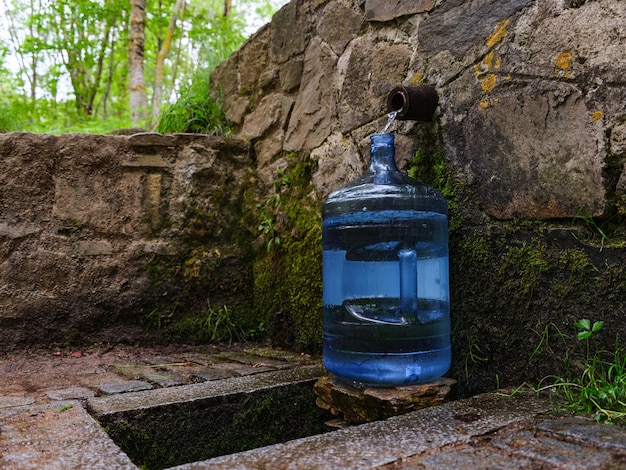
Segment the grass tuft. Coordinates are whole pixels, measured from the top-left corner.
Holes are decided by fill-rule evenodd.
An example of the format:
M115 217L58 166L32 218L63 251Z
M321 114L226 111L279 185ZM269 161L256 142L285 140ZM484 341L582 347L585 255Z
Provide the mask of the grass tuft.
M578 367L578 372L573 372L573 352L569 348L566 352L565 363L567 368L565 377L555 376L546 376L535 387L526 383L516 389L512 393L528 388L538 393L546 391L554 392L557 396L565 401L564 409L575 414L589 414L594 416L598 422L617 423L626 423L626 359L619 344L619 335L616 335L614 350L598 349L595 337L605 325L602 321L591 322L588 318L576 321L575 326L577 331L576 340L583 358L582 367ZM555 325L551 325L557 330L557 334L563 342L567 344L568 337L558 330ZM542 336L539 348L547 341L547 335L548 327Z

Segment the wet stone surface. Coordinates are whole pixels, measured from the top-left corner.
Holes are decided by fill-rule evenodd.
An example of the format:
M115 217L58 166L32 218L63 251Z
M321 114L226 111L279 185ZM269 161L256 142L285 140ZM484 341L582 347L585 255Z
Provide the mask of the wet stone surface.
M108 395L141 391L148 390L153 388L151 384L147 382L135 380L131 380L129 381L124 381L117 383L110 383L102 384L97 387L98 391L102 394Z
M0 397L0 408L8 408L29 405L35 402L35 398L26 396L27 397L19 396L6 396L4 397Z
M263 348L220 350L184 347L160 349L117 348L82 351L43 351L0 357L0 449L0 469L42 468L64 470L68 468L115 469L137 468L96 422L87 409L97 415L194 400L196 396L215 397L269 387L276 376L288 376L295 381L315 380L324 374L318 361L306 356ZM513 396L486 394L463 400L451 401L381 420L252 450L182 465L178 469L327 469L444 469L449 468L496 469L603 469L626 468L626 426L599 424L590 417L577 417L552 414L556 403L531 394ZM389 399L389 390L372 390L368 399ZM101 387L113 383L115 393L105 396ZM129 391L139 383L151 389L138 392ZM413 395L403 386L400 394L406 399Z
M560 436L561 438L587 442L601 448L606 448L626 453L626 428L622 426L613 426L600 423L588 418L580 417L567 417L562 419L540 421L537 425L537 430L547 433Z
M466 442L456 444L399 460L381 468L388 469L433 469L458 467L463 468L488 468L507 469L511 468L534 469L603 469L626 468L626 439L626 431L623 427L598 423L589 417L562 417L554 416L547 418L531 418L502 428L493 433L469 438Z
M64 389L56 390L51 390L45 393L50 400L58 401L77 399L86 399L91 398L95 396L95 392L87 388L81 387L72 387Z

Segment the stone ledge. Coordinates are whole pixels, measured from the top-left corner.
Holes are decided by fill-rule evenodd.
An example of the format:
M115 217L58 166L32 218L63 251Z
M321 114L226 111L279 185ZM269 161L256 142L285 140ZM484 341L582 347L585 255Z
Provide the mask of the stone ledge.
M0 412L0 425L2 429L0 440L0 467L9 469L28 468L65 469L71 468L100 469L138 469L85 410L78 401L61 401L49 405L25 406Z
M469 399L454 401L393 417L386 420L368 423L336 431L243 452L178 466L176 470L197 470L204 469L219 470L272 468L289 469L335 469L416 468L402 466L403 459L428 451L438 451L448 445L468 442L475 436L484 435L552 409L553 405L549 400L539 398L532 394L520 394L513 396L490 394L479 395ZM464 418L471 415L471 421Z
M349 424L358 424L380 420L440 404L450 400L455 393L457 381L449 378L442 378L433 382L408 386L384 388L359 388L340 381L331 376L326 376L319 379L315 384L316 402L320 408L330 411L333 415L342 416L344 421Z

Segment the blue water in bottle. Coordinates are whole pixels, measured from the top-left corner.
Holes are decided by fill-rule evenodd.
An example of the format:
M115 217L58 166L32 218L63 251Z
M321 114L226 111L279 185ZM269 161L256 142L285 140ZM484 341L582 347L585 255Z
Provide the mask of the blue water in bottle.
M398 171L396 167L392 134L374 134L372 138L371 164L369 174L328 196L323 209L323 269L324 333L323 354L325 367L332 374L351 381L380 386L406 385L434 380L445 374L450 367L450 338L447 205L439 193Z

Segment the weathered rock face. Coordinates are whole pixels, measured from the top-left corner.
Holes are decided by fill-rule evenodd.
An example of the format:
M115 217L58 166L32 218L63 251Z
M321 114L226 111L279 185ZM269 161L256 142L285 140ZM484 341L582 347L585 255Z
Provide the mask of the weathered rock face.
M523 217L537 219L573 218L582 207L587 215L599 216L613 210L610 200L616 192L623 194L622 185L616 186L626 155L621 141L624 118L624 92L622 72L626 58L621 52L626 45L626 3L616 0L584 2L576 9L561 1L516 0L504 2L455 0L406 2L360 1L292 1L276 14L273 21L212 75L212 83L226 92L226 111L239 134L254 141L261 173L267 185L282 151L307 153L318 165L319 175L313 175L318 194L323 196L365 169L367 157L366 136L383 128L385 95L395 85L424 83L436 86L441 97L436 127L431 128L445 144L446 156L456 178L474 191L485 214L500 219ZM418 146L416 125L406 124L397 131L412 137Z
M180 309L206 306L207 297L233 305L235 290L250 289L250 268L243 260L249 237L240 223L242 198L250 179L250 149L244 142L204 136L139 134L128 137L71 135L55 136L16 133L0 135L0 159L3 169L0 182L0 352L25 344L53 344L96 341L135 341L143 336L146 318L152 313L154 323L168 316L177 303Z

